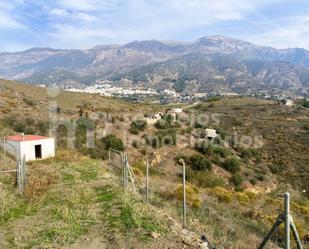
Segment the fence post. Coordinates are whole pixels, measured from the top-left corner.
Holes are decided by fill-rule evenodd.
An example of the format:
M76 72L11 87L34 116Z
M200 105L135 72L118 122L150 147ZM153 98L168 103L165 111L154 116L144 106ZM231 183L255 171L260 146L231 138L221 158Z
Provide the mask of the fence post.
M285 193L285 249L290 249L290 195L289 193Z
M303 249L300 238L299 237L295 224L293 220L292 215L290 221L290 222L293 235L295 240L296 240L297 248L299 249Z
M148 199L149 197L149 162L147 157L146 159L146 203L150 202L149 201Z
M4 136L3 141L3 153L4 167L5 171L7 169L6 164L6 148L5 147L6 139Z
M186 168L185 170L186 165L184 160L182 159L181 159L178 161L182 164L182 168L183 182L182 181L183 189L183 227L186 227L186 211L187 213L186 206Z

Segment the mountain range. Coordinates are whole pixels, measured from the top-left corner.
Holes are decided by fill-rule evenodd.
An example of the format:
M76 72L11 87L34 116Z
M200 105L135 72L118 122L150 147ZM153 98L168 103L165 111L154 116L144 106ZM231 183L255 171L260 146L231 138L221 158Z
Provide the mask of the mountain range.
M84 87L97 81L108 80L118 84L150 86L156 89L168 89L173 88L180 92L205 92L221 90L241 93L261 90L270 91L275 90L307 95L309 91L309 51L301 48L276 49L269 47L255 45L251 43L232 38L221 36L207 36L192 42L161 41L155 40L135 41L122 45L100 45L93 48L84 50L41 48L33 48L22 52L6 53L0 53L0 78L17 80L35 84L56 85L63 87Z

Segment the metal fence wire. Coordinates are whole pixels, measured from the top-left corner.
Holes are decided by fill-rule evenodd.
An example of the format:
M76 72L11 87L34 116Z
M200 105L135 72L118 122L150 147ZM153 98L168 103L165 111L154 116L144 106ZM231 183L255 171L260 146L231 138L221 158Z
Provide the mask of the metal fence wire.
M26 184L26 162L25 155L22 159L17 157L17 153L15 147L7 143L5 139L4 139L0 141L0 147L2 148L1 153L0 174L16 174L16 180L18 192L22 195L23 195L25 190Z
M124 161L124 154L120 151L115 150L113 149L109 149L109 153L108 158L109 162L108 164L111 175L116 182L120 184L123 184L123 177L124 171L123 173Z

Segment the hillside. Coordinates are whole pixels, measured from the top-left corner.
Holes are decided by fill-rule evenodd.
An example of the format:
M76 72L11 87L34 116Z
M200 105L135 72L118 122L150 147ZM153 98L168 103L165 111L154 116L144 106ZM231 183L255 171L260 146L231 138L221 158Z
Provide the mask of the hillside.
M0 196L1 204L0 233L1 243L7 248L80 248L86 245L92 248L118 248L122 246L130 246L134 248L193 248L201 242L199 237L203 234L218 248L241 249L256 248L282 209L282 194L288 190L292 196L292 214L304 244L308 239L309 224L308 173L309 109L304 107L301 100L291 107L281 105L275 101L243 97L214 97L187 108L183 107L184 111L175 122L167 115L154 125L142 123L144 117L160 111L165 112L171 106L138 105L116 99L81 93L61 92L57 94L51 90L10 81L0 81L0 137L21 132L47 135L50 123L48 110L53 102L58 102L57 116L77 123L75 150L68 150L66 138L67 132L62 126L58 128L57 156L53 159L29 163L29 183L25 198L16 197L13 176L0 176ZM133 170L141 185L145 187L145 157L150 159L150 205L143 204L144 189L137 198L130 191L125 192L116 184L117 174L108 170L107 151L111 146L126 152ZM180 158L184 159L187 165L188 230L181 230L181 168L177 163ZM205 128L214 128L222 139L212 144L199 144L205 137ZM95 148L86 147L85 130L82 125L95 130ZM282 245L280 228L268 248L277 248Z
M257 46L253 44L228 37L218 36L210 36L201 38L193 42L187 43L158 41L154 40L148 41L136 41L123 45L102 45L86 50L63 50L47 48L34 48L26 51L14 53L0 53L0 77L8 79L14 79L36 84L57 85L64 87L82 87L92 84L97 80L109 80L118 85L124 79L130 79L132 84L151 86L158 90L163 85L167 88L172 88L175 81L186 81L189 86L195 82L194 92L220 90L241 92L248 92L248 87L251 91L276 89L281 92L285 90L295 94L306 94L308 89L309 69L309 54L307 50L298 48L277 50L273 48Z

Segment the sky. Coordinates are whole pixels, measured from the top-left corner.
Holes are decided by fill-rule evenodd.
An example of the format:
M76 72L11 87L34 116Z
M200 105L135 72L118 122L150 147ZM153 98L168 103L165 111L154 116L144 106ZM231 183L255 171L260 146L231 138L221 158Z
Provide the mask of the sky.
M300 47L309 49L309 0L303 0L52 0L0 0L0 52L8 51L12 52L24 50L34 47L41 47L86 49L101 44L123 44L135 40L148 40L153 39L164 40L193 41L201 37L212 35L222 35L245 40L260 45L271 46L277 48Z

